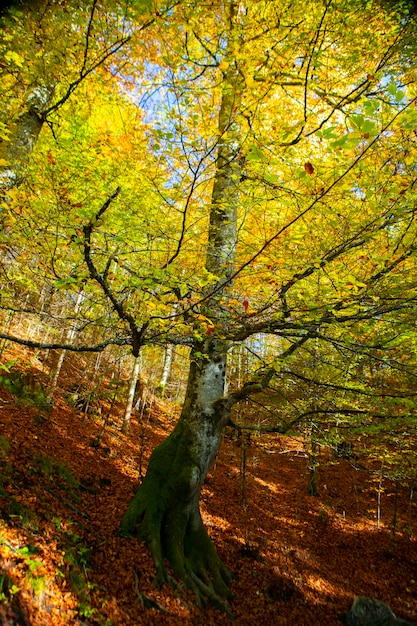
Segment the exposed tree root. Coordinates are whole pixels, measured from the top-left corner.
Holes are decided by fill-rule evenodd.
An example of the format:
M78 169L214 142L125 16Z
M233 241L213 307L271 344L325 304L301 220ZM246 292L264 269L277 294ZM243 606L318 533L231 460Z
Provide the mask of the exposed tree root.
M199 606L209 604L233 617L228 601L235 597L229 588L233 576L220 559L202 521L198 504L198 496L194 495L191 502L185 498L181 500L179 491L174 503L171 498L155 497L153 489L152 497L148 498L150 491L145 480L131 504L123 520L122 529L123 534L137 537L145 542L151 552L156 568L156 576L159 583L172 582L172 578L166 570L165 560L167 560L174 574L194 592Z
M138 537L144 540L150 549L153 557L157 572L157 578L160 583L168 582L172 579L167 572L164 561L167 557L172 570L195 594L197 602L200 607L207 603L233 617L227 600L231 600L236 596L228 589L233 578L232 574L224 565L218 555L200 517L197 528L191 528L190 520L185 533L166 533L167 529L172 525L172 521L167 525L166 517L171 517L169 514L163 518L158 534L147 535L140 529Z
M137 574L135 570L133 570L135 581L135 590L137 594L142 606L146 609L150 608L154 608L162 612L167 614L172 615L165 607L158 602L149 597L145 594L140 591L139 586L139 579Z

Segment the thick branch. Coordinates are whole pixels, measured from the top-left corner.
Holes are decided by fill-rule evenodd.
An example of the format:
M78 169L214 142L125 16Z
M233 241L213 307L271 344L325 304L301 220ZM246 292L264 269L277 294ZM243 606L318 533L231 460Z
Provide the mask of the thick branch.
M65 350L75 352L99 352L104 350L108 345L132 345L132 341L131 337L116 338L112 338L98 344L90 345L83 345L75 346L71 344L59 343L47 343L23 339L8 334L0 333L0 339L13 342L31 348L57 350Z
M114 193L109 197L94 217L87 225L83 227L84 239L83 243L84 253L84 257L91 279L95 280L100 286L121 320L127 323L131 332L132 338L132 354L137 357L139 354L140 348L143 344L143 335L149 323L147 322L139 329L133 316L125 310L123 303L116 298L109 285L104 274L99 272L96 267L92 258L91 251L91 237L95 226L115 198L119 195L121 189L119 186Z
M322 315L313 320L310 315L320 307L315 307L305 310L306 319L300 318L294 321L289 318L276 319L265 318L260 321L244 318L242 326L227 331L226 338L232 341L240 341L258 333L272 334L286 337L291 336L299 338L300 334L308 331L311 337L315 336L320 327L349 322L357 322L375 319L390 313L399 312L410 309L410 306L415 306L417 301L416 297L392 299L382 304L372 306L371 302L364 302L364 294L347 302L343 300L333 306L331 311L326 310ZM340 310L344 308L350 309L354 304L359 308L355 313L335 314L334 309ZM326 341L334 341L334 339L317 334Z

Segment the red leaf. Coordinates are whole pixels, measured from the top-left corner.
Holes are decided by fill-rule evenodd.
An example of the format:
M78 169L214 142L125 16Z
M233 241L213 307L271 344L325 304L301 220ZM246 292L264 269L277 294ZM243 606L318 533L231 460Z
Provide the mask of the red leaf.
M56 165L56 162L50 150L49 150L47 154L47 156L48 160L51 165Z

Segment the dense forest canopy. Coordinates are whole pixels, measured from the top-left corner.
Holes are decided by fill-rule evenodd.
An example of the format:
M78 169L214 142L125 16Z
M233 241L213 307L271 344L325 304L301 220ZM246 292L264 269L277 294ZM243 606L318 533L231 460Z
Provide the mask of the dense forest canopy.
M64 2L39 0L10 6L2 15L1 46L0 182L1 186L1 306L4 318L21 313L27 326L41 322L46 340L9 332L5 322L1 337L35 347L98 351L123 346L138 358L142 350L182 346L190 368L182 415L171 436L155 451L146 477L124 519L123 530L142 537L151 548L160 579L165 579L164 557L197 594L222 605L230 579L202 526L198 503L199 493L226 426L284 433L298 428L310 434L312 444L370 437L370 454L384 459L396 475L415 475L416 339L416 162L417 158L416 25L412 4L342 0L297 2L254 0L204 2L144 0ZM243 422L231 412L243 400L249 408ZM244 357L245 373L237 366Z

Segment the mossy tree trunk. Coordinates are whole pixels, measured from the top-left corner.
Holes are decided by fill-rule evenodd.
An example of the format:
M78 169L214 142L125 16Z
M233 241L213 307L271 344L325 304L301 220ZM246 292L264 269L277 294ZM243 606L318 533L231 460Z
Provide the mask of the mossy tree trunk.
M221 598L233 597L228 588L232 576L221 562L202 522L199 504L201 488L211 465L218 452L222 430L229 418L228 412L221 403L215 404L223 395L226 359L225 346L214 340L199 346L192 356L185 401L180 419L170 436L153 451L145 478L130 505L123 519L122 530L125 534L134 534L145 541L152 553L157 570L157 577L161 582L167 579L163 559L168 559L173 570L186 584L194 590L199 598L208 598L221 606ZM197 356L204 350L205 357Z
M187 390L181 416L171 435L152 453L145 478L123 518L122 532L142 538L151 549L160 581L166 580L164 557L168 560L174 572L194 590L200 600L207 599L219 607L229 611L223 600L233 597L228 587L232 576L220 559L202 522L199 504L201 488L212 463L218 453L222 430L229 420L230 403L223 401L228 344L217 335L216 328L220 328L224 322L225 308L220 305L227 296L234 270L237 235L238 186L242 173L240 151L242 136L240 107L244 86L243 75L233 55L239 40L239 18L236 3L230 2L228 47L226 51L227 70L223 74L222 93L219 115L219 141L210 210L210 219L205 268L218 278L199 311L213 322L214 332L203 341L196 342L191 353Z

